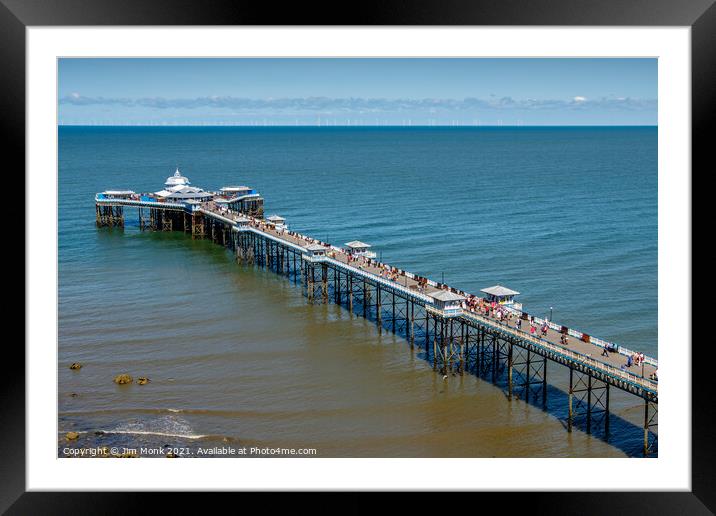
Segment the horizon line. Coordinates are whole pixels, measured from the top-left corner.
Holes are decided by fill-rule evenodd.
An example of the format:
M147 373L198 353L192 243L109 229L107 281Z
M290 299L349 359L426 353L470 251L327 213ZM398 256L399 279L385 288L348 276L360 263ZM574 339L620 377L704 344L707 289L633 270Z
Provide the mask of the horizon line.
M494 128L507 127L514 128L523 127L527 128L532 127L658 127L658 124L482 124L478 125L472 124L436 124L432 125L420 124L409 125L397 124L387 124L383 125L369 124L354 125L340 124L271 124L267 125L259 124L116 124L112 123L102 124L78 123L57 124L58 127L181 127L230 127L253 128L351 128L359 127L380 128L439 128Z

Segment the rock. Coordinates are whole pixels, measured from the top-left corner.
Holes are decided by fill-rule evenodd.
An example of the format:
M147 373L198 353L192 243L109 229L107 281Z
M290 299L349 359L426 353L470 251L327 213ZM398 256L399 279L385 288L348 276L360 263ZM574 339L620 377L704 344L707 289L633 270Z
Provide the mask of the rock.
M82 368L82 364L76 362L74 363L73 363L68 367L72 370L78 370Z
M68 441L75 440L79 437L79 433L78 432L70 431L65 434L65 436Z
M178 456L173 452L171 451L166 454L167 459L168 458L175 458Z
M125 373L126 374L120 374L116 376L115 376L113 380L115 384L122 385L132 383L133 379L130 375Z
M140 385L144 385L150 382L150 379L145 377L139 377L137 380L137 384Z

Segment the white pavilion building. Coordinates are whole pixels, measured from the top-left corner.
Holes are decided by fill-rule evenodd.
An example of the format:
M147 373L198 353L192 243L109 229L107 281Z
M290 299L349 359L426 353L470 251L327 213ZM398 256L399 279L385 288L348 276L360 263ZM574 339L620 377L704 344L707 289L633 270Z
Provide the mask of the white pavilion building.
M202 201L210 200L214 197L213 193L207 192L200 188L191 186L189 179L181 174L178 167L173 176L168 177L165 183L165 188L155 193L159 198L169 201L184 202L191 200Z
M191 184L188 178L182 175L177 166L177 168L173 176L168 177L165 183L165 186L168 187L182 186Z

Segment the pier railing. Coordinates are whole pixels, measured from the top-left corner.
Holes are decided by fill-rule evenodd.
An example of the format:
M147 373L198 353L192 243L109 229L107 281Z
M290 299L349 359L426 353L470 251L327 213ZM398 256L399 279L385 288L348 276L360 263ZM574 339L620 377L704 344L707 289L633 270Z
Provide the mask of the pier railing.
M635 352L620 345L589 335L589 343L593 344L599 347L613 351L625 356L630 356L635 354ZM561 332L563 326L535 316L534 320L539 326L547 322L548 326L555 331ZM567 334L582 341L585 334L575 329L568 328ZM644 362L658 368L658 361L656 358L644 355ZM521 316L523 312L512 307L503 305L504 308L517 316Z
M394 281L388 280L369 272L350 265L330 257L326 257L325 261L357 274L365 276L369 276L372 281L379 283L387 287L404 293L408 295L419 299L426 303L433 303L433 298L429 296L411 289Z
M517 329L495 322L468 310L463 310L463 316L477 321L481 323L508 333L520 339L529 341L535 345L566 357L575 362L580 363L590 368L600 370L612 376L636 385L648 391L656 393L658 390L658 383L638 376L590 357L589 356L554 344Z

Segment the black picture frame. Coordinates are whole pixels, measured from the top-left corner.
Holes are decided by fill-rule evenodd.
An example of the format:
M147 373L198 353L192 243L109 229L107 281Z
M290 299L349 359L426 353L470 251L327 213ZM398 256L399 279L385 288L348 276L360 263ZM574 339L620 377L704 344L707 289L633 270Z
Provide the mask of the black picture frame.
M716 91L716 7L713 0L501 0L364 1L349 8L348 4L286 3L279 6L268 2L175 0L0 0L0 62L2 71L0 109L3 130L4 164L13 163L16 170L25 166L25 30L27 26L201 25L424 25L677 26L691 26L692 114L692 170L705 167L713 131L714 95ZM692 488L691 492L543 493L509 494L509 508L547 514L601 514L606 512L623 514L712 514L716 509L714 458L714 440L711 436L714 410L710 401L707 374L699 367L693 369L692 392ZM4 362L13 366L5 368L1 384L3 414L0 418L0 509L11 514L47 514L97 512L108 514L142 511L146 503L144 496L126 493L25 493L25 352L17 343L6 341ZM504 493L484 493L479 504L485 507L507 505ZM707 355L708 339L693 340L692 356ZM184 495L174 493L173 502L186 508ZM693 174L685 169L683 179L691 182ZM495 504L483 505L489 496ZM422 506L421 496L415 498Z

